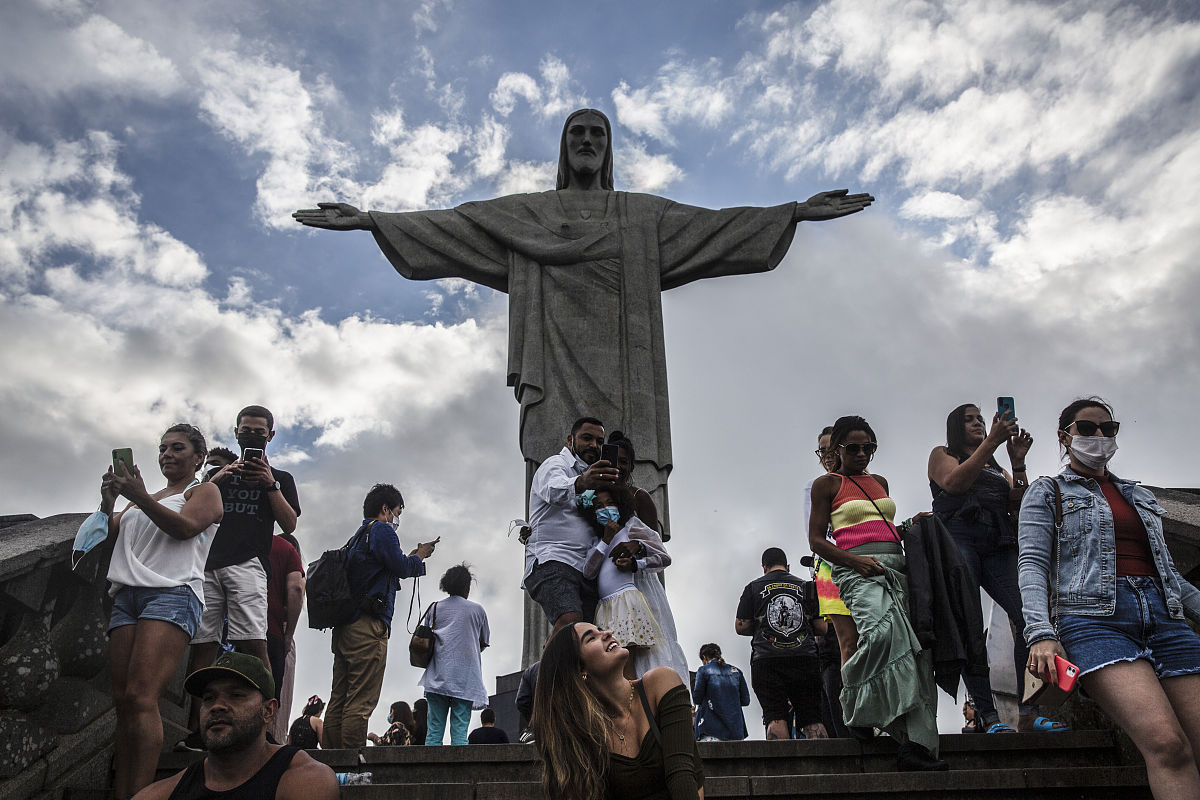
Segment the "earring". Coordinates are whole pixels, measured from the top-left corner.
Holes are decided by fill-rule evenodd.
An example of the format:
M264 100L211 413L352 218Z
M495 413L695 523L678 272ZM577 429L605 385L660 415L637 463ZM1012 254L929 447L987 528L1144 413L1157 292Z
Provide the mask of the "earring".
M588 676L586 673L582 673L582 678L584 681L588 680Z

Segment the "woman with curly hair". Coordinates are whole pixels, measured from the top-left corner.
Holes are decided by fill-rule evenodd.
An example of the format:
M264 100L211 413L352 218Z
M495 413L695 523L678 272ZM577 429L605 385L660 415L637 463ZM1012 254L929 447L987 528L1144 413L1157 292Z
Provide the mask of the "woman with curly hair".
M624 676L629 653L610 633L583 622L566 626L551 638L543 652L536 689L531 727L543 766L543 785L546 796L560 800L600 800L607 797L636 797L642 800L695 800L703 797L703 773L692 730L691 709L687 688L674 670L660 667L647 672L640 680L630 681Z

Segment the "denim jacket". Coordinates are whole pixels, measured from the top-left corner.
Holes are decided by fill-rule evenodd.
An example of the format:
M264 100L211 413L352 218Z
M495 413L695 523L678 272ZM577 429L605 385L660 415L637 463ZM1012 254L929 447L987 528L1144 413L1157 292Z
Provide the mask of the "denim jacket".
M1054 484L1056 480L1062 492L1063 521L1061 530L1057 597L1058 615L1112 616L1116 608L1116 544L1112 513L1098 483L1065 467L1057 477L1041 477L1027 489L1021 507L1018 534L1019 549L1018 574L1026 627L1023 635L1028 644L1057 637L1052 615L1055 589L1049 578L1054 568L1055 504ZM1131 481L1110 475L1113 484L1136 510L1145 527L1170 616L1178 620L1186 616L1200 622L1200 591L1182 578L1174 565L1163 536L1162 516L1164 512L1152 492Z

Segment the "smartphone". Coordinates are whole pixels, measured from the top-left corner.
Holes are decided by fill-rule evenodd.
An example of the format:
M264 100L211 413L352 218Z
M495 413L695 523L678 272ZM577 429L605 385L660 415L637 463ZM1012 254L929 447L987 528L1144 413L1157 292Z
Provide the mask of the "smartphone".
M1015 412L1015 403L1013 397L1002 397L997 397L997 411L1000 419L1005 419L1007 414L1008 421L1016 421L1017 419Z
M616 468L619 450L619 446L614 443L602 444L602 450L601 459L606 461L612 466Z
M117 448L112 450L113 472L119 475L124 474L133 476L133 457L131 448Z
M1055 660L1057 686L1045 682L1039 677L1028 674L1025 675L1026 687L1024 702L1031 704L1035 704L1052 706L1061 705L1074 690L1079 673L1079 668L1061 656L1056 655Z
M244 448L242 455L242 460L245 461L252 459L262 460L264 456L264 450L260 448Z

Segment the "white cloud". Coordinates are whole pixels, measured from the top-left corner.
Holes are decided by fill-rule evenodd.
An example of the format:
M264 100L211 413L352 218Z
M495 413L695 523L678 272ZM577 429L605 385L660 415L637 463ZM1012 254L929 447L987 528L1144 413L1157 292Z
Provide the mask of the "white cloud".
M538 162L518 161L510 160L497 178L495 192L497 196L521 193L539 192L554 188L558 169L557 161Z
M544 118L561 116L587 104L587 97L573 88L569 70L561 60L551 54L543 57L539 65L541 83L525 72L509 72L502 74L489 96L492 107L502 116L508 116L515 110L518 100L524 100L534 112Z
M418 36L425 32L435 32L439 29L436 17L443 9L447 12L453 12L453 0L422 0L412 14L412 20Z
M256 210L264 223L274 228L291 228L290 212L307 204L313 196L353 197L351 184L342 176L355 165L352 151L325 131L315 100L335 96L334 90L322 78L306 82L298 72L260 57L245 57L231 50L213 50L202 53L196 62L204 88L199 106L214 128L250 153L264 155L267 159L259 178Z
M105 15L87 13L81 4L58 4L40 10L21 4L25 9L10 9L0 30L0 45L6 56L0 60L0 92L6 93L18 87L42 96L87 91L125 98L164 98L181 90L184 85L177 67L150 42L129 33Z
M634 142L620 148L614 153L615 163L619 166L618 179L628 185L628 191L658 193L684 177L683 170L674 163L667 154L648 154L644 145L639 142Z
M208 273L196 252L155 225L139 224L136 213L140 202L129 181L116 167L118 147L110 135L94 131L85 140L59 143L51 147L34 145L0 134L0 197L4 198L10 214L0 218L0 277L9 288L24 289L39 271L68 254L114 273L143 275L163 285L183 287L197 285Z
M651 85L633 89L623 80L611 94L621 124L636 134L650 137L669 145L676 142L672 127L684 122L694 122L705 128L715 127L730 115L734 107L735 90L731 86L731 79L720 76L720 63L713 61L699 65L687 65L672 61L661 67Z

